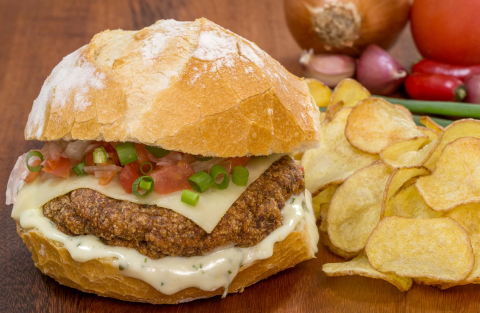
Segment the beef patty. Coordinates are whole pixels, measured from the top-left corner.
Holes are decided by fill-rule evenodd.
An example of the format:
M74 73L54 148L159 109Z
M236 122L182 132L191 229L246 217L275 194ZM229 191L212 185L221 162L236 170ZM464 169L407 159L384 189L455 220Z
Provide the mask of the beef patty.
M229 209L211 233L209 234L189 219L171 210L153 205L142 205L110 198L90 189L78 189L50 201L44 205L44 215L56 224L57 229L68 235L95 235L108 245L133 248L154 260L166 256L192 256L201 255L221 246L234 245L240 247L249 247L257 244L283 223L280 209L284 207L286 201L292 194L296 194L304 190L304 177L302 169L289 157L285 156L272 164L255 182L254 181Z

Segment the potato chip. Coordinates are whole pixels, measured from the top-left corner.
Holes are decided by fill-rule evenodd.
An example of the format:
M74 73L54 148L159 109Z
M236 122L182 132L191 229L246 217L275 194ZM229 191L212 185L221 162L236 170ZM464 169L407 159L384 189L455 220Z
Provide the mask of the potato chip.
M379 156L365 153L351 146L346 139L344 135L344 130L347 118L352 109L346 108L337 112L330 120L326 120L321 126L322 140L320 148L306 151L303 156L301 162L305 169L305 180L306 188L315 196L320 191L333 183L340 183L357 170L369 165L380 157Z
M430 172L427 168L423 167L413 167L411 168L407 168L397 169L393 171L387 181L383 196L383 203L384 203L398 192L406 182L415 177L428 175Z
M437 142L436 140L433 141L421 148L428 140L428 137L419 137L410 139L393 143L382 150L380 156L383 162L393 169L398 168L422 166L433 152Z
M438 139L439 135L441 132L442 131L438 132L437 131L432 129L420 126L417 126L417 130L418 129L424 134L428 137L427 144L436 139Z
M345 107L352 107L358 104L360 101L372 97L369 91L359 83L353 79L346 78L339 82L335 88L331 97L328 107L332 106L336 104L341 101L345 102L344 103Z
M370 234L378 223L382 215L381 209L382 205L383 195L391 170L381 162L379 162L359 170L346 179L344 183L338 188L333 197L330 204L327 215L327 229L328 235L333 245L343 251L350 253L358 252L364 248Z
M466 279L461 282L453 285L467 284L469 283L480 284L480 204L471 204L465 206L459 207L447 213L446 216L450 217L457 221L466 231L470 237L474 255L475 255L475 263L473 269ZM440 287L443 288L451 287L452 285L448 286L444 285Z
M318 107L327 107L328 104L330 100L332 93L330 88L321 82L315 79L313 79L309 78L304 80L307 82L310 94L313 96L315 102Z
M397 216L416 219L437 218L443 216L443 213L434 211L427 206L423 199L418 192L414 184L401 189L398 193L391 198L386 201L384 212L384 217L391 216Z
M344 103L343 101L339 101L334 105L331 106L327 109L325 118L327 119L331 119L334 114L344 107Z
M365 251L369 261L373 268L381 272L393 273L399 276L424 279L432 284L437 283L459 282L465 279L472 270L474 263L474 257L469 237L465 230L454 220L450 217L427 219L412 219L393 216L384 218L375 229L368 240Z
M434 121L428 116L421 116L420 119L420 123L422 123L426 127L435 131L438 133L440 133L443 131L443 127L438 124Z
M445 212L451 210L460 205L480 202L480 139L469 137L463 137L452 142L445 146L442 153L439 158L434 171L431 175L419 178L416 184L417 189L429 207L438 212Z
M325 220L329 204L333 196L339 185L335 184L331 184L333 185L329 185L326 189L322 190L319 194L312 198L313 206L317 220Z
M331 277L335 276L358 275L372 278L377 279L381 279L386 281L394 285L401 291L408 291L411 287L413 283L412 279L407 277L400 277L394 274L384 273L378 272L372 267L364 253L360 253L357 257L347 262L337 263L328 263L323 265L322 269L326 275Z
M395 104L392 105L397 109L397 110L401 112L409 119L413 121L414 121L413 116L409 109L401 105Z
M462 137L471 137L480 138L480 121L472 119L463 119L455 122L447 126L441 134L438 140L439 140L438 144L432 154L424 165L430 169L433 169L442 151L446 145L453 141Z
M426 137L417 127L415 123L393 105L383 99L377 98L369 98L361 102L354 107L348 118L345 130L345 135L348 141L355 147L365 152L372 153L379 153L386 147L396 142L419 137Z

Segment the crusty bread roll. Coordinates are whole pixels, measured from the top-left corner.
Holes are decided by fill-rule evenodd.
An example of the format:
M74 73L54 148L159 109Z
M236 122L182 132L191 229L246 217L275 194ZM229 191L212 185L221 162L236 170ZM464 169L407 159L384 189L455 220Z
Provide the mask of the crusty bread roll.
M188 288L171 295L163 294L144 281L122 275L118 268L113 266L104 259L96 259L82 263L74 261L67 250L59 243L46 238L38 231L34 229L23 229L17 221L17 231L31 252L36 266L45 274L50 276L64 285L87 292L128 301L144 302L155 304L174 304L223 294L224 289L220 288L214 291L204 291L197 288ZM229 293L242 292L244 288L249 286L278 272L314 257L314 253L309 232L305 224L302 231L294 231L284 240L275 244L274 253L270 258L258 261L249 266L242 267L232 282L229 288Z
M126 141L159 146L165 149L206 156L229 157L294 152L316 147L319 142L319 113L304 81L291 74L254 44L204 19L199 19L193 22L161 21L140 31L105 31L95 36L90 43L64 58L47 79L30 113L25 132L26 139L51 140L100 140L112 142ZM23 229L17 220L17 231L32 253L35 264L43 272L65 285L88 292L124 300L154 303L177 303L223 294L223 287L213 291L188 288L169 296L162 293L142 280L125 276L106 259L96 259L85 262L74 261L64 246L49 239L36 229ZM283 241L275 243L273 256L241 268L229 287L228 292L238 292L260 280L315 256L310 235L305 225L303 231L294 231Z
M138 31L108 30L97 34L90 43L64 58L55 68L44 84L30 114L25 132L26 139L50 140L66 139L121 141L130 141L160 146L165 149L209 156L228 157L302 151L317 146L319 139L319 112L305 82L287 71L276 61L254 44L205 19L199 19L193 22L179 22L171 20L162 20L151 26Z

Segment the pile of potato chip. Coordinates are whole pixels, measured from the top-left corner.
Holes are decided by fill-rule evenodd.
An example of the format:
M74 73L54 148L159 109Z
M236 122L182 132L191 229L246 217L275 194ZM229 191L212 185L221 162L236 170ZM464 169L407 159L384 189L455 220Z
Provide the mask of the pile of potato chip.
M368 91L354 80L346 79L336 87L322 116L322 143L319 149L306 151L300 160L305 170L306 187L312 193L322 241L333 253L351 260L341 263L324 264L323 270L328 276L359 275L386 280L402 291L410 290L413 282L437 286L442 289L470 283L480 283L480 121L470 119L456 121L444 129L427 117L420 118L425 127L417 126L408 110L379 98L372 98Z

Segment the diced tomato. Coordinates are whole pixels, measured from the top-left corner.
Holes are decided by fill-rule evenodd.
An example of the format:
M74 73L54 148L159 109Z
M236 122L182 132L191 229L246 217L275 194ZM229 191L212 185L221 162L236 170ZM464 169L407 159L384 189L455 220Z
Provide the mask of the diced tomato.
M29 183L35 180L38 176L40 172L38 171L36 172L28 171L28 173L25 179L23 180L27 183ZM30 166L34 167L39 165L43 162L42 161L38 159L29 162Z
M95 164L93 160L93 152L91 151L92 152L88 152L85 156L85 162L86 166L95 166ZM87 173L90 175L94 175L94 174L92 171L91 173Z
M144 145L136 143L134 144L136 153L138 158L138 162L141 164L145 162L150 162L149 157L148 159L147 151Z
M237 166L241 166L245 167L248 163L251 157L238 157L234 158L229 158L224 161L230 161L231 163L231 167L230 174L233 173L233 169Z
M120 172L119 179L122 186L126 193L132 193L132 186L134 182L139 176L136 171L134 165L133 167L133 163L128 163L130 164L126 164L122 171Z
M180 161L179 163L169 166L158 168L153 171L150 175L154 180L154 187L155 191L159 194L166 194L181 190L188 189L192 189L188 182L188 178L192 176L194 172L189 163L184 161Z
M49 173L56 176L65 178L69 177L70 174L71 164L68 158L59 157L59 159L55 161L55 160L49 158L44 162L44 166L42 169L42 171Z
M98 185L103 186L105 186L109 184L113 179L116 176L117 172L118 171L107 171L109 172L105 172L105 177L100 177L98 181Z

